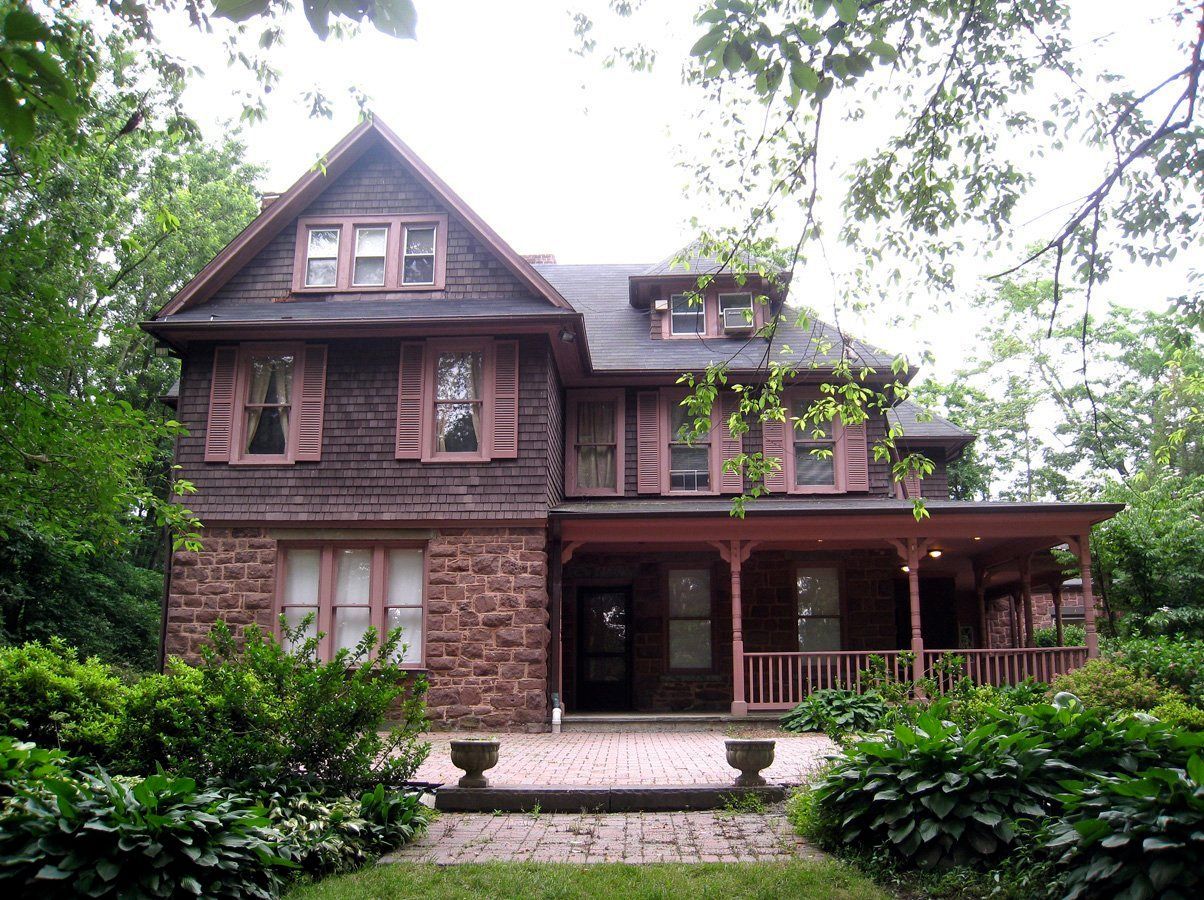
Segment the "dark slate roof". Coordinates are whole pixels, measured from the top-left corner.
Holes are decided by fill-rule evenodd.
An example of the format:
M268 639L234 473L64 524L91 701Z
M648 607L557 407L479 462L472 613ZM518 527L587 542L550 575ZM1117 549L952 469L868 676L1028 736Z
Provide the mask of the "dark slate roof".
M695 241L668 257L638 273L641 277L676 276L695 276L707 274L717 274L723 271L731 271L730 266L724 266L721 259L703 253L700 242ZM750 254L740 253L741 266L737 267L742 271L755 270L758 260Z
M649 310L632 307L629 301L628 278L648 272L647 265L590 264L586 265L536 265L536 269L584 316L591 360L595 371L667 371L671 372L700 371L710 363L727 361L735 369L751 370L763 367L767 341L760 338L722 337L693 340L653 340L649 335ZM778 328L774 358L794 360L811 352L820 366L831 365L839 359L841 337L836 329L819 321L804 329L794 323L798 311L787 308L786 321ZM888 371L894 356L861 341L853 340L851 345L858 358L876 369ZM816 343L830 345L829 351L819 354ZM779 353L784 345L793 351L787 357Z
M903 440L913 439L957 442L974 440L976 435L957 426L941 416L926 411L916 403L905 400L896 405L889 414L888 421L892 424L897 424L902 427L904 434Z
M153 325L210 322L244 323L301 321L330 323L354 321L500 318L518 316L572 316L572 311L552 307L545 299L533 297L445 300L418 299L401 293L384 299L358 300L352 294L346 299L326 301L299 301L265 304L261 303L215 308L203 304L157 319Z
M729 517L732 509L731 498L711 497L672 497L569 501L552 508L549 515L562 518L601 517L708 515ZM857 514L876 515L902 514L913 515L913 501L883 498L851 497L827 499L766 497L758 499L747 506L746 516ZM924 503L933 514L986 512L1031 515L1046 512L1077 512L1098 514L1104 519L1125 508L1123 504L1090 502L1085 503L928 500Z

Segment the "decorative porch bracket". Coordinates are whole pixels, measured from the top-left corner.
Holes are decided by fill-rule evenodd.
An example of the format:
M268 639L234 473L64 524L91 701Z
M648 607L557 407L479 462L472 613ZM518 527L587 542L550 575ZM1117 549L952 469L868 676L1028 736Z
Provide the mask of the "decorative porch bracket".
M758 542L743 542L739 540L732 540L728 542L711 542L725 562L729 564L731 583L732 644L733 652L733 700L730 713L734 716L748 716L748 706L745 682L745 665L742 626L741 568Z

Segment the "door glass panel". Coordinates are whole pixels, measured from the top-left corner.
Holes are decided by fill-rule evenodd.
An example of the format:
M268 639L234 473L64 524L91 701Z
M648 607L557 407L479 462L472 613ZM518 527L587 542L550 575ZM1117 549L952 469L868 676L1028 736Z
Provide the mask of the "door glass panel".
M621 657L592 657L586 661L586 678L591 682L620 683L626 679L626 660Z
M591 653L625 653L627 637L626 604L625 596L621 595L608 596L603 595L590 598L583 611L587 619L584 623L585 651Z

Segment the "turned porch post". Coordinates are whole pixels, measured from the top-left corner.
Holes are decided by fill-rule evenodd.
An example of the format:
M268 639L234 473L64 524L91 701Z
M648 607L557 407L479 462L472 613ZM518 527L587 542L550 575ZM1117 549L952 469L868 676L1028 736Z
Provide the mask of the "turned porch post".
M907 545L908 584L909 590L911 633L911 649L915 656L913 679L918 681L924 676L924 647L922 630L920 592L918 572L920 557L919 542L914 538L908 538Z
M1061 581L1056 581L1050 584L1056 635L1056 642L1059 647L1064 645L1063 623L1062 612L1062 585Z
M1080 565L1084 611L1084 627L1086 636L1087 658L1095 658L1099 656L1099 648L1095 617L1095 602L1093 596L1089 532L1086 532L1076 538L1075 542Z
M1017 648L1021 647L1019 612L1017 598L1014 590L1009 590L1008 596L1009 610L1009 621L1011 644L1013 648Z
M731 576L731 599L733 666L733 700L730 713L735 716L747 716L748 706L745 685L744 645L742 630L742 608L741 585L742 551L741 541L731 541L727 554Z
M1034 634L1034 616L1030 561L1027 556L1018 560L1019 567L1021 595L1024 619L1024 647L1035 647Z
M984 649L990 649L990 638L988 628L987 606L986 599L986 579L984 569L976 562L973 567L974 580L979 622L979 644Z

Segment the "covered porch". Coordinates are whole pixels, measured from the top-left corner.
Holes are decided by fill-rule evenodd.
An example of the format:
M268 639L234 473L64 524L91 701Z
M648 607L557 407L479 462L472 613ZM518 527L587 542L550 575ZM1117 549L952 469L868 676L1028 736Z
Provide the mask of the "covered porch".
M552 513L550 694L566 711L725 711L737 716L789 709L812 691L829 687L861 688L882 668L898 679L933 677L941 688L963 673L979 684L1010 684L1032 677L1046 682L1098 653L1090 567L1089 529L1121 508L1110 504L1040 504L929 502L930 517L916 521L910 502L866 499L758 501L743 519L731 518L727 499L597 501L565 504ZM1086 643L1075 647L1036 648L1034 592L1053 594L1051 625L1060 625L1060 591L1066 568L1049 551L1067 547L1081 568ZM942 662L952 655L965 661L959 671Z

